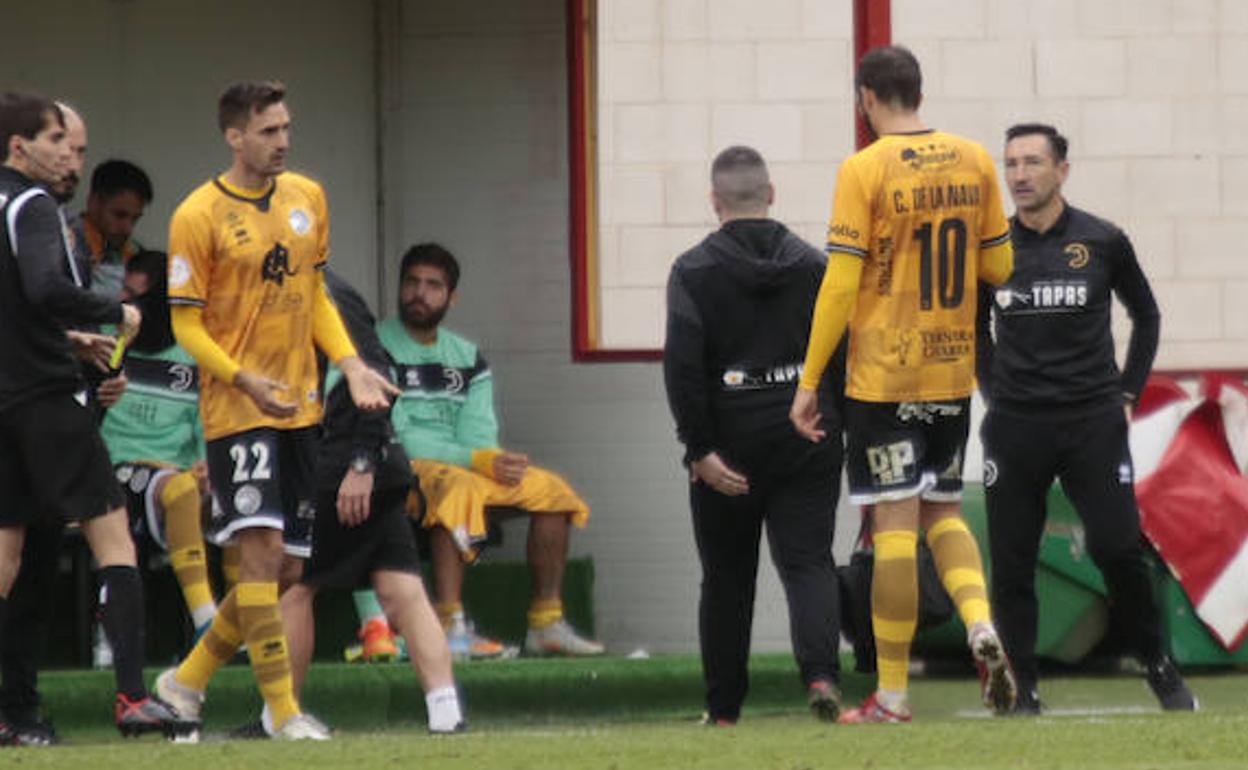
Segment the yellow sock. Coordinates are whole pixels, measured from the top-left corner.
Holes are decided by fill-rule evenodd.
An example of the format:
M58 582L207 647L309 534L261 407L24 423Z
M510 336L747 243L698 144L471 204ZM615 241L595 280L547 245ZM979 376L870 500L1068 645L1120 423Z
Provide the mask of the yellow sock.
M176 681L188 687L203 692L217 670L234 656L242 642L242 635L239 628L236 594L232 591L223 600L209 628L174 673Z
M878 687L882 690L904 693L908 687L908 670L910 649L917 625L918 607L917 564L916 559L917 533L905 530L888 530L874 533L874 564L872 588L872 620L876 643Z
M222 575L225 585L223 589L223 593L231 591L238 583L240 574L241 550L237 544L231 544L223 547L221 565Z
M190 471L174 475L165 484L160 496L160 501L164 511L165 527L171 562L188 608L197 626L213 613L215 604L208 578L205 550L200 517L202 500L198 483Z
M239 626L248 648L252 669L262 696L271 713L274 727L279 728L290 718L301 713L294 696L287 642L278 605L278 587L276 582L240 582L237 587Z
M943 584L956 606L963 622L968 629L976 623L989 622L991 615L980 553L974 537L960 517L950 517L941 520L928 530L927 539Z
M563 617L563 607L561 599L545 600L534 599L531 604L527 615L529 628L543 628L556 622Z
M440 602L435 605L436 612L441 622L444 629L449 628L456 616L462 616L463 612L463 607L462 602Z

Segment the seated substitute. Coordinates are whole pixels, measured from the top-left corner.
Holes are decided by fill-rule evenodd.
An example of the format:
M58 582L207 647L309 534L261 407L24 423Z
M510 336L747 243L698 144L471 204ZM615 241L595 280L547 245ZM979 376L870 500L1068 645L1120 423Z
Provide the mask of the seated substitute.
M453 677L452 661L447 641L423 585L414 530L406 512L406 502L415 482L406 456L386 413L364 413L355 406L341 374L332 368L326 382L326 406L316 463L317 486L312 551L301 581L282 594L281 607L289 639L296 698L300 692L314 648L313 599L320 588L353 588L371 582L387 616L406 641L413 667L426 694L428 731L435 734L459 732L465 727ZM374 331L375 320L363 300L341 277L326 271L326 284L362 359L377 372L390 371L393 365ZM267 712L262 719L266 732L273 732Z
M146 539L168 553L197 635L207 628L215 614L216 606L208 576L202 522L203 507L207 486L203 439L198 406L198 370L193 359L173 339L167 298L166 253L143 250L126 263L121 298L140 307L145 321L126 351L123 368L128 384L119 401L107 411L100 429L113 463L116 478L126 492L132 531L138 543Z
M465 616L462 601L463 566L475 560L487 534L487 517L500 515L488 509L509 508L530 516L526 554L533 579L524 652L536 655L596 655L604 653L604 645L581 637L564 619L561 595L570 526L584 527L589 517L589 508L565 480L549 470L530 465L526 455L499 448L491 371L475 344L439 326L455 299L461 269L455 257L439 244L425 243L413 247L404 255L400 269L399 316L378 324L378 337L397 364L398 384L404 391L392 410L392 422L415 471L426 504L421 524L429 531L438 616L447 632L453 655L458 659L500 656L505 650L499 642L477 636ZM362 628L367 657L378 636L376 610L357 605L366 627L373 616L373 628ZM417 495L412 496L408 513L420 515Z

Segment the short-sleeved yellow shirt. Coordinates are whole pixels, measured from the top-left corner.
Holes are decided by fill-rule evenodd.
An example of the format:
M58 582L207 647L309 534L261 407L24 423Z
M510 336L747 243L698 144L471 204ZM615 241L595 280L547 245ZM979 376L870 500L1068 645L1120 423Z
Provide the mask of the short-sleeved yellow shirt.
M218 176L197 188L177 208L171 222L169 245L169 302L174 305L202 306L204 325L209 335L243 369L273 378L288 386L283 397L297 404L297 413L285 419L263 414L246 394L204 372L201 384L201 414L207 441L259 427L293 429L318 424L321 414L316 356L313 340L313 313L318 271L328 260L329 223L325 193L315 181L289 171L276 177L269 189L256 191L233 187Z
M940 131L886 135L845 161L839 171L826 248L831 256L839 251L865 260L850 326L847 395L860 400L879 402L926 401L963 398L970 394L974 384L975 326L978 275L985 256L995 248L1009 248L1009 229L992 160L980 144Z

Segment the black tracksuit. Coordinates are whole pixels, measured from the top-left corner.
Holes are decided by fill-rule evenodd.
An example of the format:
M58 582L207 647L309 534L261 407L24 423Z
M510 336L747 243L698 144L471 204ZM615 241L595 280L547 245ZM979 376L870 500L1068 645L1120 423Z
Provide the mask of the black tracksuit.
M1135 650L1147 663L1163 655L1159 618L1143 550L1124 409L1143 389L1157 348L1160 320L1158 308L1126 234L1110 223L1068 205L1052 228L1041 234L1013 219L1014 272L1004 287L982 289L977 370L989 409L981 430L984 447L986 499L993 573L992 600L996 621L1023 688L1034 689L1036 681L1037 604L1034 579L1048 488L1057 477L1085 524L1088 549L1106 579L1112 610L1130 631ZM1122 301L1134 323L1123 373L1116 366L1110 321L1113 294ZM990 307L995 318L995 345L988 333Z
M737 719L748 687L747 669L761 528L766 522L772 555L788 599L792 643L804 683L838 679L839 608L831 549L842 456L839 395L844 389L844 352L839 350L821 385L820 401L829 438L815 446L798 435L787 418L805 354L813 309L826 264L824 256L773 219L732 221L677 259L670 274L664 368L668 399L688 464L714 451L749 480L749 494L737 497L724 496L703 483L690 484L693 524L703 572L699 624L708 714L714 718Z

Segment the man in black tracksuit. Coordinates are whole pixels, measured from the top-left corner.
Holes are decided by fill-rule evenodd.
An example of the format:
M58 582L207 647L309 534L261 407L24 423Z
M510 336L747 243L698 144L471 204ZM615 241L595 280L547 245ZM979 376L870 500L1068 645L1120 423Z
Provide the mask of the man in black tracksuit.
M712 200L722 227L676 260L669 279L664 371L668 398L691 477L690 492L694 531L703 570L699 617L708 724L731 724L737 720L748 686L747 669L761 528L766 523L772 556L788 598L792 643L811 706L818 717L834 720L839 709L838 676L839 607L831 551L842 455L839 412L823 416L830 439L814 445L797 435L787 416L808 340L811 315L826 263L822 254L766 215L774 194L763 159L751 148L732 147L719 154L712 168ZM838 404L843 389L844 355L840 351L822 384L821 404Z
M1039 713L1035 645L1038 615L1034 578L1049 486L1056 476L1085 524L1088 550L1105 577L1113 612L1127 625L1134 651L1146 667L1147 680L1165 709L1194 709L1196 702L1166 654L1135 501L1127 424L1128 412L1146 382L1158 344L1160 313L1127 236L1113 224L1066 204L1060 190L1068 171L1066 139L1050 126L1025 123L1008 129L1005 153L1006 181L1018 211L1011 223L1016 266L1010 280L1000 288L982 290L977 370L989 410L981 428L984 450L984 478L993 573L992 600L997 625L1019 678L1018 712ZM1110 324L1113 294L1121 300L1133 322L1124 370L1118 370ZM989 331L989 307L995 319L995 345Z

